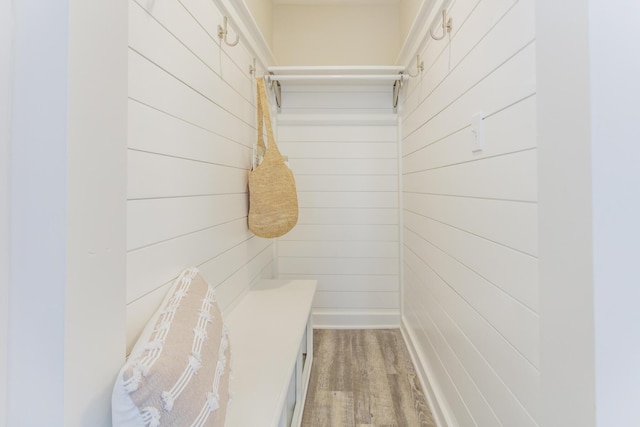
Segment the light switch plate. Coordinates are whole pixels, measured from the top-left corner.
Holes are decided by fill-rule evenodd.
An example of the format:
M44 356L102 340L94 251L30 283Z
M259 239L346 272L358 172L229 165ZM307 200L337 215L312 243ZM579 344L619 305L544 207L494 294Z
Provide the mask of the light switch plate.
M475 154L484 150L484 116L482 112L478 112L472 116L471 125L471 151Z

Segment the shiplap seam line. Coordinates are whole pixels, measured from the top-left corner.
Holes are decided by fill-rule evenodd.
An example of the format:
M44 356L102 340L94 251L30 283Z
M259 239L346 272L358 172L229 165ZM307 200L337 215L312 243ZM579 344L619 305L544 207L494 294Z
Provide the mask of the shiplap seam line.
M499 246L509 249L513 251L532 258L538 260L538 257L536 255L528 253L524 251L496 241L462 228L442 221L428 216L424 214L409 210L405 208L404 211L430 220L465 233L476 237ZM405 225L405 229L417 234L419 234L416 231L409 228Z
M169 154L134 148L128 148L128 151L131 151L141 153L148 154L152 156L158 156L175 159L192 162L209 165L239 170L249 171L252 165L248 165L245 168L237 166L230 165L197 159Z
M454 197L467 199L488 200L506 202L520 203L531 204L538 204L537 200L511 199L491 197L475 196L459 194L443 193L424 192L408 191L404 190L403 193L407 194L428 195L446 197Z
M381 191L377 190L334 190L328 189L330 190L298 190L297 192L298 194L303 193L309 194L324 193L365 193L369 194L392 193L396 193L396 191L392 190ZM350 175L353 176L362 176L360 175ZM329 176L328 174L323 176ZM308 176L307 174L303 176Z
M477 353L479 357L486 365L490 371L507 391L525 414L530 417L534 424L537 425L535 419L509 386L505 383L501 375L495 369L493 365L486 359L484 354L474 343L455 320L451 317L438 298L413 270L410 265L406 264L407 267L413 271L417 279L423 284L425 289L440 308L440 309L449 320L452 325L458 330L460 334ZM540 370L533 365L529 359L525 356L485 318L461 295L445 280L425 261L412 251L421 262L428 268L448 287L472 308L486 323L491 328L519 355L539 374ZM462 367L476 387L482 397L498 420L500 419L495 412L493 406L486 400L485 395L477 385L474 377L470 374L457 356L458 352L453 351L453 348L449 345L450 348Z
M127 303L128 306L144 298L165 286L169 285L175 281L175 278L173 278L167 282L160 285L152 289L132 300ZM265 250L270 248L270 245L269 245L241 267L225 278L214 285L214 288L218 286L223 283L235 274L247 266L254 259L263 253ZM252 237L243 241L207 260L197 265L196 267L199 268L205 264L229 251L242 244L245 243L256 236L252 236Z
M510 152L502 153L480 157L468 160L447 164L439 166L435 166L430 168L418 170L410 172L403 173L403 176L413 175L414 174L444 169L457 166L480 162L486 160L494 159L498 158L531 151L536 151L538 147L530 147Z
M530 46L535 43L535 38L525 44L501 63L491 70L477 81L471 85L467 87L465 91L453 99L440 110L435 113L406 135L407 138L412 135L454 104L461 99L489 77L496 72L500 70L503 66L516 57ZM414 111L417 111L417 107ZM427 97L425 101L429 98Z
M250 259L243 265L213 286L216 288L224 283L231 278L236 274L242 270L248 267L251 263L262 255L267 251L271 251L273 245L269 244ZM251 278L249 282L252 283L258 277L261 275L264 268L262 270ZM270 265L274 262L272 257L268 264ZM198 268L206 263L204 262L200 264L199 263ZM252 238L258 238L253 236Z
M228 83L222 75L213 69L195 52L188 46L183 41L161 22L151 13L142 6L138 0L131 0L161 27L175 39L188 51L212 72L220 78L223 82L244 99L253 104L253 100L249 100L241 93L236 90L233 86ZM251 81L249 76L245 75L243 70L233 59L230 55L221 48L219 44L194 16L188 8L180 1L177 2L180 4L192 18L196 23L212 41L212 43L218 47L219 53L224 54L238 70L240 75L241 75L247 79L247 81Z
M413 253L416 258L435 275L454 293L469 307L499 336L508 344L510 348L524 360L536 373L540 374L540 369L535 366L507 337L472 304L461 294L431 266L428 261L419 256L411 247L406 246L406 249ZM497 374L493 368L492 364L488 362L481 351L469 340L470 344L475 348L482 358L493 371L507 389L511 390L502 380L501 376ZM467 335L453 318L450 317L448 313L432 292L432 296L437 302L438 300L440 306L447 315L453 324L454 324L466 338ZM413 271L418 280L423 280L414 271L409 264L405 263L406 266ZM431 293L430 288L426 283L422 282L425 289ZM515 396L514 394L514 398L519 401Z
M453 27L453 31L447 36L447 42L440 49L435 56L434 60L430 62L428 66L422 71L420 80L426 78L429 73L440 59L443 54L448 51L450 55L451 44L458 34L463 28L468 19L472 16L475 10L481 2L481 0L477 0L476 3L470 12L459 25L457 22ZM423 53L427 50L429 44L435 42L429 37L428 43L425 43L423 50L417 49ZM446 8L451 11L456 2L455 0ZM407 95L407 98L413 94L418 85ZM418 107L423 101L425 100L418 102ZM471 52L475 46L473 46L469 52ZM451 71L450 66L448 71ZM460 60L464 59L464 57Z
M422 336L426 338L430 345L433 352L441 366L442 370L446 375L450 385L458 394L459 400L467 411L468 416L470 417L476 427L480 427L475 420L473 413L469 408L466 401L461 393L447 368L448 365L443 362L442 355L432 341L428 330L434 330L440 336L443 343L449 348L449 352L453 354L463 371L470 379L483 399L485 398L473 381L465 367L459 359L451 346L444 333L441 331L440 326L432 317L429 310L425 307L419 298L415 298L410 301L411 310L416 313L416 308L419 308L421 313L427 316L433 327L426 329L421 318L414 314L413 316L422 330ZM406 268L413 273L413 275L419 282L419 284L423 285L428 293L432 294L424 284L417 273L406 263L404 263ZM490 409L490 406L485 399L485 402Z
M238 120L247 125L251 128L257 131L254 123L251 123L240 117L239 117L234 113L218 103L207 95L196 89L186 82L166 69L162 66L151 59L141 52L130 46L129 45L129 49L147 61L152 64L165 73L186 87L214 105L226 112ZM241 100L245 102L255 111L255 106L244 98Z
M395 226L399 224L397 223L358 223L358 225L377 226ZM323 227L336 225L337 224L311 223L299 223L299 225L304 226L323 226ZM282 240L285 241L289 241L293 242L293 240ZM329 242L331 241L325 240L322 241L325 242ZM346 225L354 225L352 224L343 224ZM344 240L340 242L344 243ZM363 241L358 241L361 242Z
M237 295L230 301L227 304L225 311L231 308L236 306L241 299L254 285L256 280L264 276L265 271L274 263L272 259L272 262L264 266L250 281L250 285ZM271 245L266 248L266 249L270 249ZM218 284L219 287L224 281Z
M324 161L325 160L366 160L396 160L397 157L342 157L298 157L286 156L291 160L320 160ZM366 174L371 176L374 174ZM375 176L379 176L379 174L375 174ZM349 175L341 174L345 176Z
M367 294L371 293L380 294L396 294L396 291L387 291L369 290L363 291L343 290L319 290L316 292L323 293L350 293L348 294L362 293ZM369 308L389 308L387 307L366 307ZM296 273L284 273L290 275L296 275ZM359 307L352 307L355 308L361 308ZM329 307L323 307L326 308L331 308ZM343 308L345 307L340 307Z
M339 242L391 242L396 242L400 240L358 240L350 239L348 240L336 241ZM286 242L330 242L327 240L322 240L302 239L284 239L281 241Z
M346 176L353 177L370 176L372 175L352 174L346 175L342 173L338 174L306 174L295 170L295 165L293 165L293 168L295 176L317 176L321 177L336 176ZM374 176L388 176L397 177L397 173L390 174L384 173L386 174L377 174ZM358 159L339 159L342 160L360 160ZM331 160L337 160L335 159L328 159ZM369 159L372 160L378 160L376 159ZM386 160L392 160L391 158Z
M152 105L146 103L135 98L128 97L129 100L136 103L165 115L169 117L173 118L182 122L216 136L238 145L249 150L253 150L253 144L250 146L232 139L228 137L189 121L183 118L162 110Z
M294 259L333 260L339 260L341 261L347 259L350 261L355 260L394 260L399 258L396 256L361 256L353 257L319 256L307 255L299 256L288 255L284 256L280 256L280 259ZM307 274L305 273L298 273L301 274ZM296 272L291 274L297 274Z
M223 195L236 195L247 194L247 192L227 192L223 193L207 193L189 194L185 194L166 196L141 197L132 198L128 198L127 201L139 201L152 200L173 199L186 198L201 197Z
M406 264L407 268L414 272L415 277L424 288L430 299L438 305L440 310L453 326L457 329L458 333L463 339L467 341L468 345L473 348L489 370L497 379L507 391L520 406L523 411L532 419L531 415L514 394L512 390L505 384L501 376L497 373L492 365L486 359L482 353L459 325L449 314L437 297L431 290L422 280L416 272L412 269L410 265ZM441 335L449 350L453 354L462 370L467 376L475 388L477 392L497 421L503 426L500 417L496 414L494 409L487 399L486 395L478 385L477 379L469 371L466 364L463 363L458 356L459 352L455 351L451 344L441 332L440 329L428 313L427 314ZM427 266L429 269L434 270Z
M407 157L425 149L435 144L442 142L447 139L458 133L468 130L470 125L466 125L462 127L427 144L422 146L414 151L402 155L403 159ZM536 91L530 94L507 105L502 107L495 111L486 114L482 119L485 120L499 114L516 105L527 100L532 97L536 96ZM402 143L408 138L405 138L401 141L401 145Z
M539 317L539 313L515 296L492 281L463 262L453 255L444 250L431 241L425 238L414 230L405 226L405 230L410 232L418 237L423 241L426 242L459 264L490 284L500 292L519 304L532 314ZM404 247L408 247L406 243ZM415 255L415 251L411 250L414 253Z
M368 144L395 144L398 142L394 140L378 141L359 141L337 140L305 140L303 141L291 139L279 138L277 143L296 144L322 144L326 143L331 144ZM296 126L294 125L284 125L287 126Z
M247 215L236 218L206 227L191 231L167 238L160 240L158 240L148 244L133 248L127 248L127 254L152 247L161 244L177 239L198 233L235 222L242 220L246 220Z
M485 32L469 50L452 68L449 63L448 71L441 81L421 100L413 111L408 114L406 118L408 118L430 97L433 92L439 88L442 84L465 60L501 22L510 12L517 5L518 1L516 0L500 18ZM457 32L452 36L451 41L455 37L469 18L473 15L473 13L480 3L480 1L478 1L473 8ZM424 78L440 59L440 58L445 50L443 49L436 59L434 60L424 76ZM447 46L450 54L450 42ZM493 69L487 76L493 72ZM486 76L481 79L482 81ZM531 40L527 45L531 43ZM498 68L502 66L501 64Z

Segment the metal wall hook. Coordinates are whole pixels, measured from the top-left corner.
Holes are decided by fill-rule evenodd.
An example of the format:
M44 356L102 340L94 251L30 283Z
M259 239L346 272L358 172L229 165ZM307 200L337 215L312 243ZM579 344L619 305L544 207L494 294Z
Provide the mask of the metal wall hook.
M279 81L273 78L274 74L271 72L264 77L269 89L273 91L276 104L278 111L280 111L282 102L282 96L281 89L282 91L281 85Z
M440 36L436 36L433 31L433 24L430 29L430 33L431 37L435 40L442 40L447 34L451 32L452 28L452 19L450 16L447 20L447 13L445 9L443 9L442 12L442 21L441 25L442 31L442 35Z
M422 60L420 55L418 54L416 57L416 70L415 74L410 73L407 69L407 73L410 77L414 78L417 77L420 73L424 71L424 61Z
M249 65L249 73L253 76L255 77L255 74L257 70L256 65L256 58L254 57L252 62L253 63Z
M240 36L236 35L236 40L233 42L229 42L228 39L228 19L225 15L224 18L223 25L218 25L218 37L225 42L228 46L232 47L237 45L239 41L239 37Z

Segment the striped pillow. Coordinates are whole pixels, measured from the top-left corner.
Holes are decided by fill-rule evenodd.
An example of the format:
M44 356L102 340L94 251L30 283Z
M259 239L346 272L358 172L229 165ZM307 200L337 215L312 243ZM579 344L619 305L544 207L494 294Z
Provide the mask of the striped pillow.
M230 351L228 334L215 299L214 291L198 273L197 269L191 268L184 271L174 283L157 312L146 326L127 361L119 373L113 392L112 403L113 426L194 426L224 426L229 401Z

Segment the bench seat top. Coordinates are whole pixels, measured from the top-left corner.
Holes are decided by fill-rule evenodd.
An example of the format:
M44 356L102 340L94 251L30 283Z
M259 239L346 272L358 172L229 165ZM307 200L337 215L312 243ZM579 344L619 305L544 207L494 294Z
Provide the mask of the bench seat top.
M277 426L285 403L286 395L309 317L317 282L316 280L262 280L255 285L240 301L226 317L229 332L232 357L232 374L231 391L234 396L229 408L228 427L266 427Z

